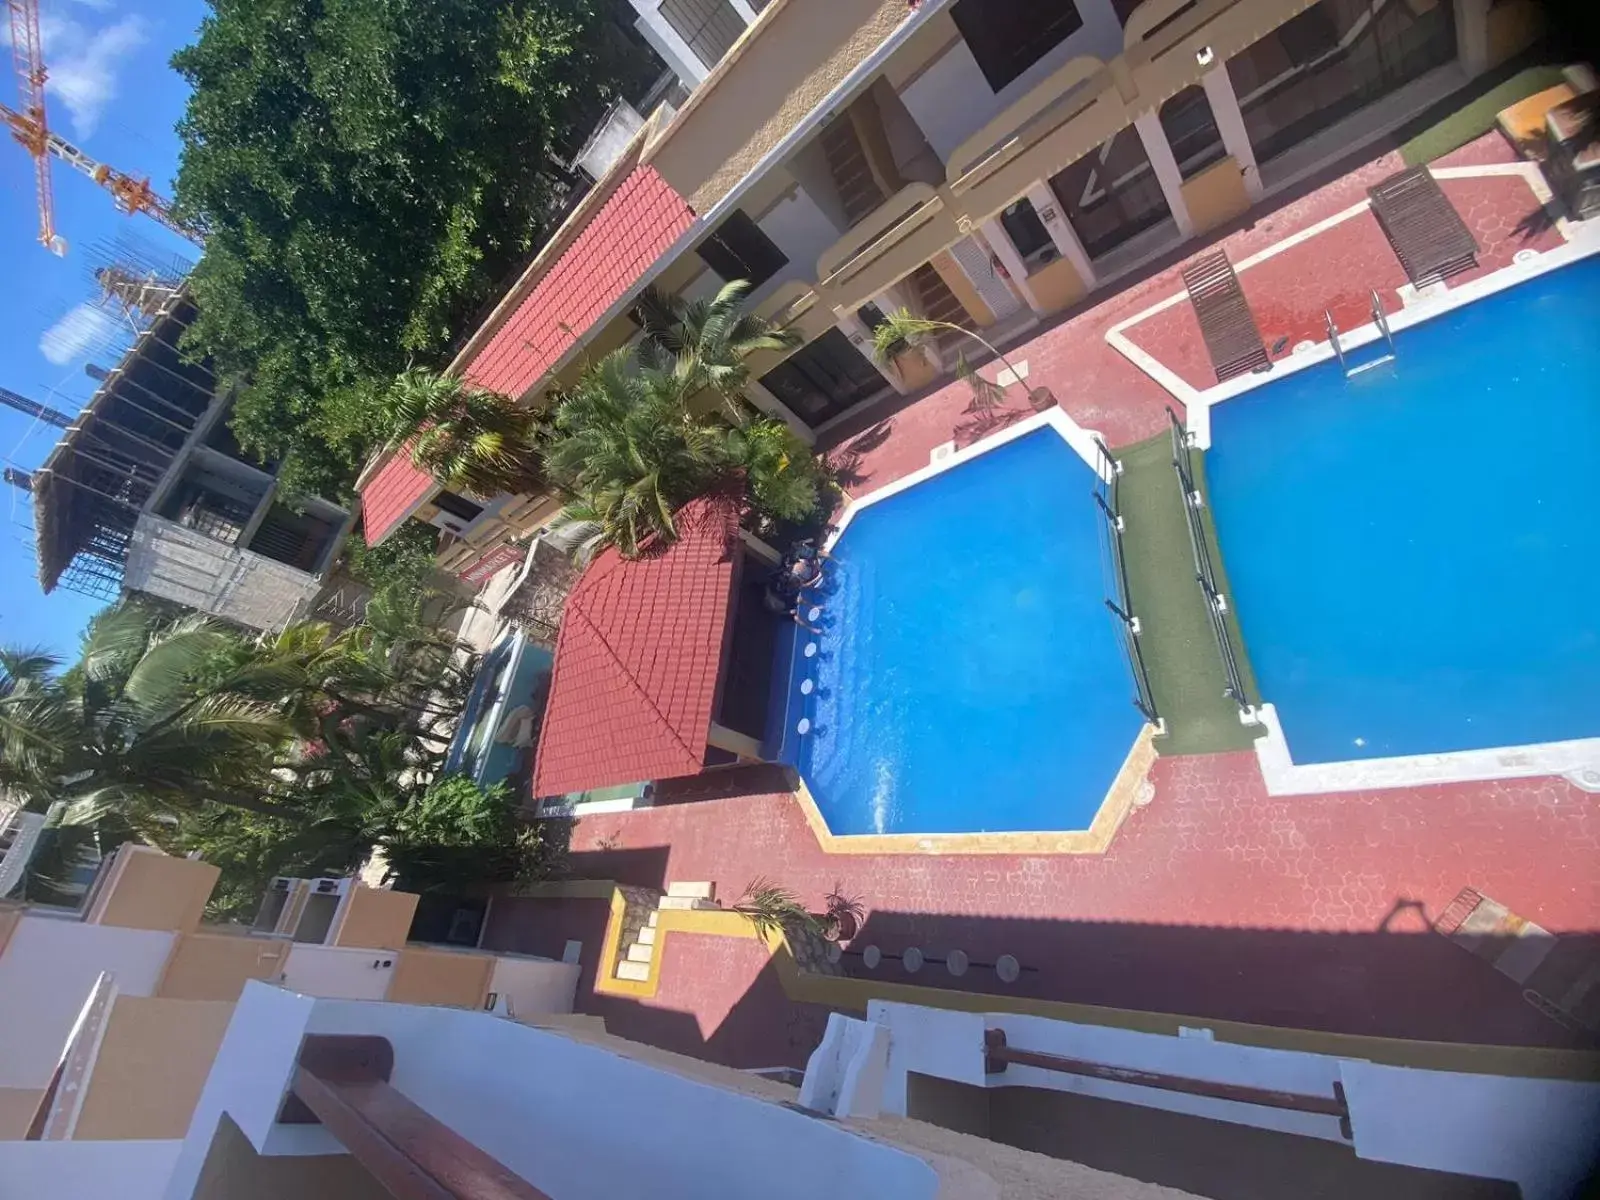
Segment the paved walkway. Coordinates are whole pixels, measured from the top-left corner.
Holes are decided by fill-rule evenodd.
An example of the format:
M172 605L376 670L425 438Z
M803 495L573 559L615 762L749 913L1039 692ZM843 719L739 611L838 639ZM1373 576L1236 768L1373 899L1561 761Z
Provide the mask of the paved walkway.
M657 886L671 880L714 880L726 899L762 875L788 886L813 907L836 885L864 901L870 916L856 945L965 951L975 961L961 988L1356 1033L1440 1040L1567 1045L1576 1037L1530 1007L1515 985L1458 945L1430 931L1431 923L1462 889L1470 886L1555 933L1593 940L1600 929L1600 801L1555 778L1275 799L1267 795L1251 752L1158 759L1153 802L1131 814L1105 856L840 856L823 854L791 795L770 791L583 819L574 834L579 873ZM581 988L581 1006L604 1013L614 1031L743 1066L803 1061L825 1014L788 1002L755 942L688 936L668 941L660 994L649 1004L600 999ZM1177 263L1011 350L1078 421L1123 446L1163 431L1169 394L1106 342L1104 333L1180 288ZM1268 342L1316 335L1330 302L1341 325L1359 324L1372 286L1391 296L1403 277L1366 213L1242 274ZM919 468L963 421L969 391L957 383L893 412L870 413L840 439L856 460L858 494ZM1451 180L1444 185L1482 242L1485 270L1502 265L1521 247L1545 248L1558 234L1518 230L1539 207L1523 179L1503 177ZM1236 262L1361 201L1367 186L1403 165L1391 153L1221 239ZM566 935L597 946L605 915L600 904L496 901L484 945L557 954ZM1189 306L1177 305L1129 334L1196 387L1209 384ZM1441 160L1451 166L1510 161L1510 150L1492 134ZM1004 986L985 964L1009 952L1026 967L1019 983ZM914 981L935 986L955 982L932 963ZM910 978L892 958L880 976Z

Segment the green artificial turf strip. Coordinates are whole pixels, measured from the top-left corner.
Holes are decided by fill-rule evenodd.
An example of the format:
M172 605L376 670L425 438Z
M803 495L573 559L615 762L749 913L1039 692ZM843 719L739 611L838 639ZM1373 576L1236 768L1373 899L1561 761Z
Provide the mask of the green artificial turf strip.
M1224 694L1224 672L1199 585L1195 580L1180 487L1172 464L1170 436L1164 434L1115 453L1125 468L1119 483L1119 505L1125 522L1124 547L1131 607L1141 624L1140 643L1159 715L1166 721L1167 733L1154 743L1161 754L1209 753L1250 748L1255 731L1241 724L1237 705ZM1254 684L1244 663L1247 694L1254 698ZM1242 644L1234 628L1235 647L1243 658ZM1197 486L1205 487L1197 471Z
M1440 157L1495 128L1497 114L1505 108L1562 82L1561 67L1542 64L1522 71L1480 95L1402 145L1399 152L1408 166L1422 165Z

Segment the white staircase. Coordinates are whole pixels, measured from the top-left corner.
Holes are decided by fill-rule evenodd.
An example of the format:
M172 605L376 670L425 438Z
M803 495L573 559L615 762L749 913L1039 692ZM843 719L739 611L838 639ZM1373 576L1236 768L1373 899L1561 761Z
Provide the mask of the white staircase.
M650 912L631 943L627 945L622 958L617 965L615 975L616 979L642 982L648 980L656 944L659 910L719 910L722 906L715 900L715 882L674 882L668 884L665 894L660 897L656 910Z

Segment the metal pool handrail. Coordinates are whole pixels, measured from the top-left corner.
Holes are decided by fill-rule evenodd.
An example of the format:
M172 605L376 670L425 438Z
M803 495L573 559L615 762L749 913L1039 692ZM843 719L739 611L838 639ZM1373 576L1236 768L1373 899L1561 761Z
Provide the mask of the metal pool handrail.
M1102 440L1096 437L1095 442L1104 470L1096 472L1099 481L1094 492L1094 499L1104 518L1109 536L1104 544L1110 560L1105 563L1108 582L1107 588L1114 596L1105 598L1104 603L1116 620L1125 654L1134 682L1134 705L1151 724L1159 724L1159 718L1138 638L1140 627L1138 618L1132 615L1122 538L1125 527L1119 504L1119 482L1123 467Z
M1166 409L1171 429L1173 464L1179 479L1196 580L1201 587L1209 620L1222 662L1226 683L1224 694L1234 700L1242 712L1250 712L1240 661L1226 623L1227 602L1218 585L1213 556L1200 514L1204 501L1193 477L1189 437L1172 408Z

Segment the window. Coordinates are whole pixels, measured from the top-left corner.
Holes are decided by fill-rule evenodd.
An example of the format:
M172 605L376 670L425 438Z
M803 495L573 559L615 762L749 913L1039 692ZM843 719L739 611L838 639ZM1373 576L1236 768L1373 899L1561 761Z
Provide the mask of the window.
M762 385L805 422L814 427L885 390L888 383L870 361L861 354L841 330L834 328L800 349L761 378Z
M699 257L724 281L747 280L753 288L759 287L786 265L789 260L747 214L735 210L698 248Z
M954 21L994 92L1000 91L1084 24L1071 0L960 0L950 9Z
M1222 158L1225 151L1210 105L1203 88L1198 85L1190 85L1164 102L1159 109L1159 118L1183 178L1188 179Z
M1030 201L1025 197L1001 212L1000 221L1019 255L1025 260L1032 261L1036 258L1046 261L1054 256L1055 249L1053 240Z
M481 506L451 491L442 490L434 497L434 504L443 512L459 519L464 522L472 522L484 511Z
M660 14L707 68L713 68L744 32L744 20L727 0L661 0Z
M1121 130L1098 149L1086 155L1051 179L1050 184L1091 260L1097 259L1141 232L1169 218L1170 211L1136 130L1130 126Z

